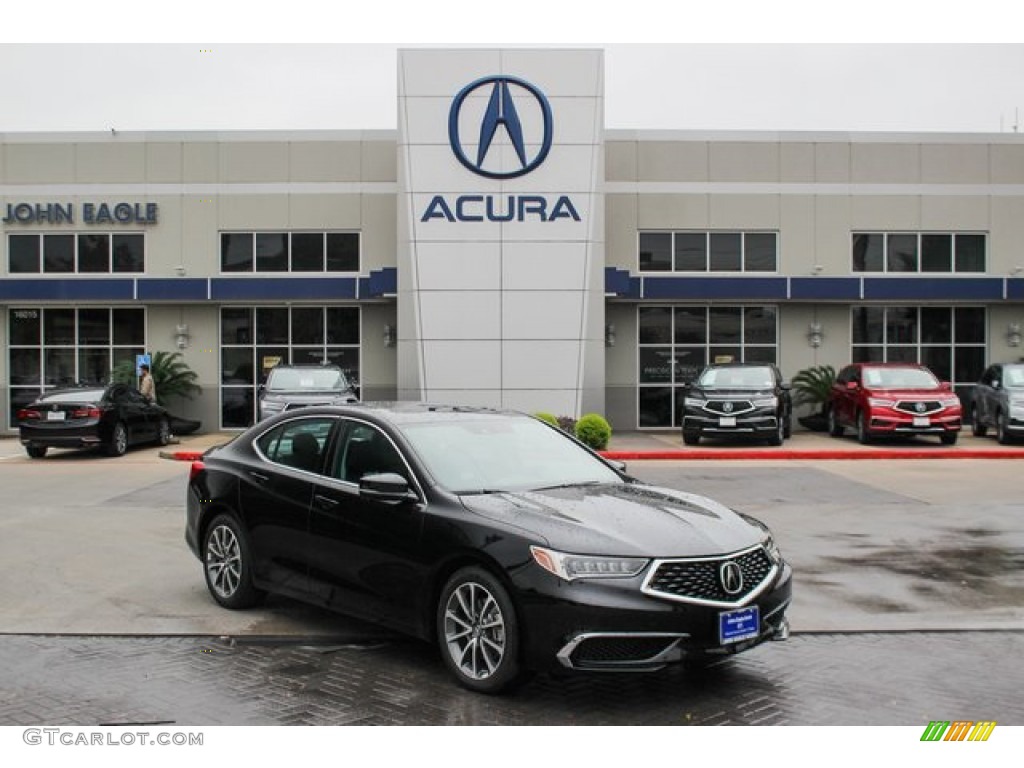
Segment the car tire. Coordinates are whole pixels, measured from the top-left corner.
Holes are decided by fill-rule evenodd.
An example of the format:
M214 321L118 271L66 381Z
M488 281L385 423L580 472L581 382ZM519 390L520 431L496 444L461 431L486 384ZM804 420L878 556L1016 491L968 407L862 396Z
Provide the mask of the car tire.
M231 609L242 609L251 607L261 602L266 593L254 588L252 581L252 559L247 537L242 527L234 516L221 513L211 522L204 535L201 553L206 584L211 595L221 606Z
M941 444L947 446L952 446L956 444L958 439L958 432L946 432L940 435Z
M791 412L786 415L784 423L784 432L783 436L786 440L792 437L792 416Z
M114 457L118 457L122 456L126 453L128 445L128 439L127 430L123 422L117 422L113 428L110 441L106 444L106 450L107 454Z
M769 445L776 447L783 445L785 437L785 421L778 418L776 430L768 440Z
M683 431L682 435L684 444L694 446L699 445L701 438L700 432L690 431Z
M493 574L480 567L473 566L459 570L451 576L441 592L437 607L436 622L437 639L445 663L460 685L477 693L496 694L508 690L523 679L519 656L520 636L516 611L507 590Z
M1006 413L1001 411L996 414L996 436L999 444L1006 445L1011 443L1012 439L1009 433Z
M45 456L49 447L35 444L29 444L25 446L27 455L31 458L36 459L45 457Z
M873 437L867 423L867 416L862 410L857 417L857 437L859 442L864 445L871 444Z
M981 422L976 408L972 408L971 412L972 430L972 434L976 437L986 437L988 430L987 425Z
M828 412L828 431L830 436L835 437L842 437L844 433L844 429L840 422L837 414L835 408L830 408Z
M172 435L169 420L166 418L161 418L157 430L157 441L159 445L164 446L168 445L171 441Z

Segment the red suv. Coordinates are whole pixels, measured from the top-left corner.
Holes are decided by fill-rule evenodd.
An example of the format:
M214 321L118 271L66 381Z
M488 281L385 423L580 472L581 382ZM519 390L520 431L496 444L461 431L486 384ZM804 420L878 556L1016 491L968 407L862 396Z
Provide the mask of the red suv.
M955 445L961 426L962 411L960 401L948 382L942 382L925 366L901 363L857 363L845 367L838 374L829 395L829 433L835 437L842 436L846 427L854 428L861 443L868 443L874 438L884 436L927 434L938 435L944 445Z

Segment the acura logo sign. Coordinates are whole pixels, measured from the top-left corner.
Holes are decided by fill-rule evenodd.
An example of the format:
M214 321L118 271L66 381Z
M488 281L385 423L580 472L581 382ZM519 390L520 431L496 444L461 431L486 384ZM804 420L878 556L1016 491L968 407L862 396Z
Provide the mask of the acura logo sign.
M491 179L509 179L528 174L544 161L552 146L553 124L551 108L544 94L535 86L519 78L508 76L491 76L476 80L461 90L454 99L449 112L449 139L452 150L459 161L472 172ZM504 137L516 157L501 158L500 145ZM486 98L486 106L482 114L478 110L466 109L469 104L483 104ZM503 159L515 166L503 171ZM475 95L481 95L481 99L470 99Z
M721 565L719 572L719 577L723 590L730 596L738 594L743 588L743 575L740 566L734 562L730 561Z

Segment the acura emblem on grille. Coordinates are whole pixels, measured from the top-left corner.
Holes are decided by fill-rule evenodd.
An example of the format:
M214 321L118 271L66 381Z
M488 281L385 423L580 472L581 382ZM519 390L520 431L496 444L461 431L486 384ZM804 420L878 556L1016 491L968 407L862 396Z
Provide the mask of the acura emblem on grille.
M719 571L720 582L724 591L730 595L734 595L740 592L743 587L743 575L740 566L734 562L730 561L722 564Z
M926 409L925 403L921 402L917 402L914 407L918 413L923 413Z
M734 407L732 402L725 402L723 405L723 412L728 413L732 412L733 408Z

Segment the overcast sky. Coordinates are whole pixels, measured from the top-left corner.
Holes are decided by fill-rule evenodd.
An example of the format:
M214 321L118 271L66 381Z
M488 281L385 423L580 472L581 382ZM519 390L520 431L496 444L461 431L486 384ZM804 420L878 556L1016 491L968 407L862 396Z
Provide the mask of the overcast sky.
M899 8L899 1L841 8L842 17L820 16L825 3L793 3L815 10L817 24L802 26L779 11L787 5L735 1L716 15L687 11L688 3L616 2L617 19L599 17L594 4L537 2L491 5L485 2L415 3L373 2L378 14L368 19L346 3L318 5L339 11L317 13L307 0L274 5L274 15L204 15L202 25L189 16L190 0L139 16L147 5L117 1L71 5L47 14L48 3L5 25L7 38L0 36L0 69L5 78L0 105L0 132L85 130L392 129L396 127L396 50L440 43L499 47L537 39L536 47L584 45L605 50L606 127L616 129L689 129L1010 132L1024 111L1024 44L998 39L1019 27L1015 17L986 15L988 0L957 6L940 1L905 4L916 13L883 12L872 22L871 7ZM323 39L422 40L403 44L327 42ZM392 6L416 9L417 15L384 13ZM923 17L942 22L934 34L922 24ZM582 19L564 7L592 9ZM97 13L104 4L118 6L119 13ZM212 41L169 42L210 35ZM634 42L646 30L653 42ZM655 6L673 8L669 15L654 12ZM234 10L260 7L231 3ZM997 36L988 40L979 27Z

